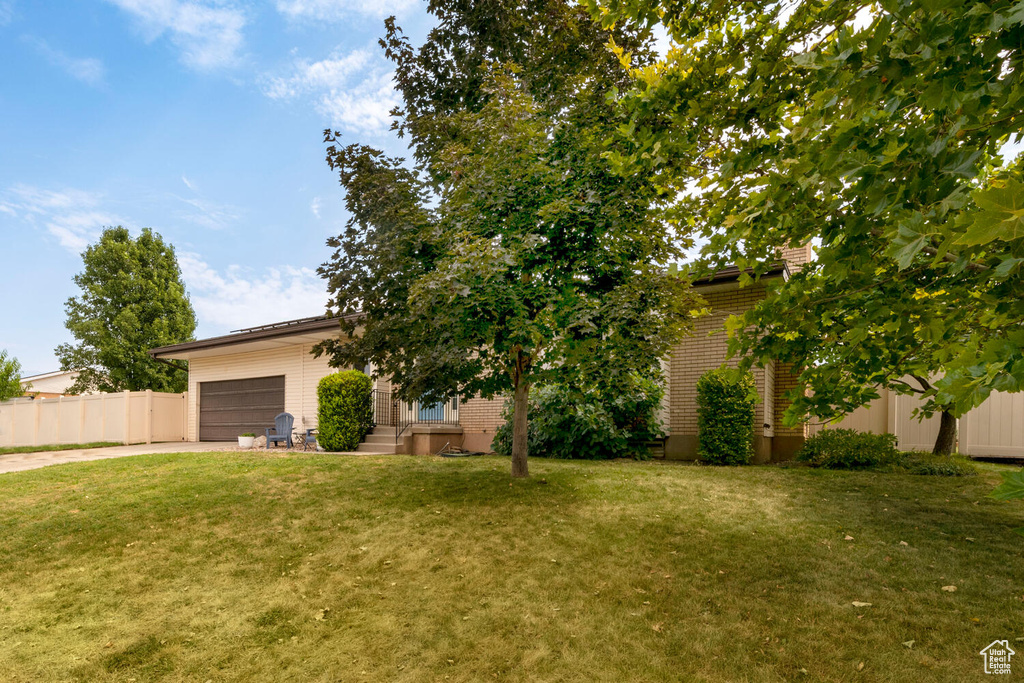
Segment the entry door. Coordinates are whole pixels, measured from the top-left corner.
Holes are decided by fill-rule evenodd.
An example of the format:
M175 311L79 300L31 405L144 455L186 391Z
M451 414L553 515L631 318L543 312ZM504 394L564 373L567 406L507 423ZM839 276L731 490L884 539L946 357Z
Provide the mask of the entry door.
M199 387L199 441L234 441L238 435L249 432L262 436L266 428L274 426L274 417L284 411L285 393L285 376L268 377L209 382L200 382Z

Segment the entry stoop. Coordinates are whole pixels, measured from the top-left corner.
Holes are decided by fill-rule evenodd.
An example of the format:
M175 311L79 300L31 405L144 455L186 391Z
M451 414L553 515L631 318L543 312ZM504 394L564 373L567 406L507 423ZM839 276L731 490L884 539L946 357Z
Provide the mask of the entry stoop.
M358 446L356 451L361 453L384 454L393 454L397 452L395 440L396 428L393 426L377 426L370 432Z

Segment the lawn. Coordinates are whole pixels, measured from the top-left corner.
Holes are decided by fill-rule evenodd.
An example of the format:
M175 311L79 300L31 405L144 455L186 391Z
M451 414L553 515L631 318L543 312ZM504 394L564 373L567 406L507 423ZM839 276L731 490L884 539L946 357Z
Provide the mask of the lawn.
M0 476L0 681L783 681L959 681L984 679L979 651L994 639L1024 639L1024 540L1010 531L1024 524L1024 505L986 499L997 480L996 466L983 465L981 477L945 478L772 467L714 468L659 463L531 461L532 479L510 482L508 460L495 457L452 459L400 456L369 457L235 452L147 456L74 464Z

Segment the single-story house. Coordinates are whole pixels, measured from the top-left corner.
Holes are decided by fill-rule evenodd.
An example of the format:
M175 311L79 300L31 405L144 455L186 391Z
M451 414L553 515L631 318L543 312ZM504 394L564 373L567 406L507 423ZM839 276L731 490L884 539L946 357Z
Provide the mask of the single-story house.
M78 371L54 371L35 375L22 377L19 382L26 395L32 398L55 398L66 395L68 390L78 377Z
M149 352L156 359L189 361L187 439L193 441L232 440L243 432L262 433L280 411L294 415L296 432L317 427L317 383L333 371L325 357L315 358L311 353L313 345L338 333L338 320L319 316L240 330L231 334L154 349ZM810 259L810 246L783 251L783 260L755 285L741 288L739 269L727 269L693 284L712 308L712 315L697 320L694 334L683 341L665 361L666 390L661 413L669 434L664 443L664 456L671 459L691 459L697 456L696 381L703 372L724 362L727 344L724 332L712 333L730 313L740 313L765 295L765 282L784 277ZM399 404L392 401L388 379L376 378L374 384L378 429L361 448L378 452L434 452L447 444L473 450L489 450L496 429L501 423L502 401L473 398L460 402L456 399L435 405ZM774 417L785 409L783 393L795 384L795 376L787 366L772 364L753 373L762 399L757 408L757 460L762 461L788 458L802 445L806 431L776 426Z

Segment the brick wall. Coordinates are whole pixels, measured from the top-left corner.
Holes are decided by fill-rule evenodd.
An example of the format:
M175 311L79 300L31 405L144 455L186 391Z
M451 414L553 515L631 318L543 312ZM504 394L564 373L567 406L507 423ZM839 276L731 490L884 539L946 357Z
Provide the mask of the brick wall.
M812 258L812 247L810 243L799 246L792 246L779 249L781 258L788 263L791 271L795 273L801 269L803 265L809 262Z
M501 413L504 403L504 399L500 397L493 399L483 399L478 396L462 402L459 407L459 420L464 432L464 447L469 450L480 451L490 451L492 447L492 441L495 430L502 422Z
M728 337L722 328L727 317L733 314L739 314L748 309L766 294L762 286L753 286L745 288L731 288L724 291L702 292L712 313L696 320L694 332L673 350L669 363L669 385L671 414L669 422L670 440L667 450L670 456L691 457L695 454L697 429L696 382L705 371L721 365L726 359ZM761 400L755 408L755 435L766 436L763 424L772 424L774 402ZM770 372L756 367L753 373L759 396L764 398L774 395L774 369ZM735 366L738 359L730 359L729 364ZM772 405L766 410L767 403Z
M462 402L459 407L459 420L464 429L468 431L482 431L493 432L502 422L501 413L504 402L503 398L483 399L478 396Z
M790 406L790 401L785 398L785 394L798 386L797 379L799 372L791 363L777 363L775 402L775 411L779 419L779 423L776 427L775 433L779 436L793 436L804 437L806 433L806 426L802 425L798 427L784 427L781 422L784 411Z

